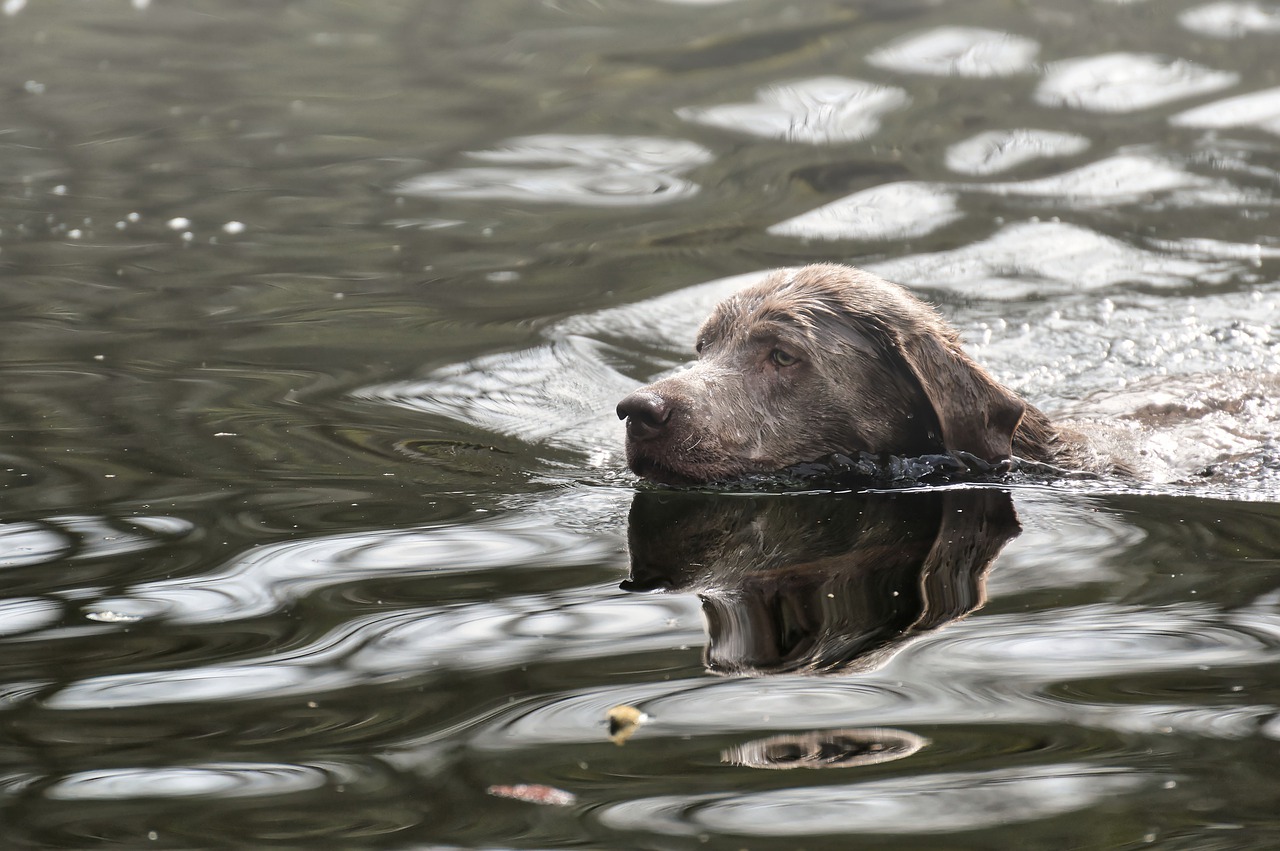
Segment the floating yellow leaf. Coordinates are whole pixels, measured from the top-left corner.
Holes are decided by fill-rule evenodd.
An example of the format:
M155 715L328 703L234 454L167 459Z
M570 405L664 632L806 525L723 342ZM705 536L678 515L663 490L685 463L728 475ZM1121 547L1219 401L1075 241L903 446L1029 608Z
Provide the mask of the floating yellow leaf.
M649 720L648 716L638 708L628 705L619 705L610 709L607 714L609 722L609 731L611 740L616 744L621 745L632 735L639 726Z

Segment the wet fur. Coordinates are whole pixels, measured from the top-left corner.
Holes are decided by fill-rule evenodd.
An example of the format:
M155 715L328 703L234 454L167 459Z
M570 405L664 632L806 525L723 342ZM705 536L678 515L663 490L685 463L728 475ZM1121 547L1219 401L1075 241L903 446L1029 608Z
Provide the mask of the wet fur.
M686 370L637 390L618 405L618 416L627 419L627 463L636 474L664 483L685 484L730 480L747 474L773 472L834 453L868 452L905 456L962 451L994 463L1011 457L1075 468L1112 467L1106 458L1091 457L1087 442L1073 432L1055 427L1044 414L998 383L962 350L958 336L933 309L896 285L853 267L826 264L781 271L721 302L698 332L698 359Z

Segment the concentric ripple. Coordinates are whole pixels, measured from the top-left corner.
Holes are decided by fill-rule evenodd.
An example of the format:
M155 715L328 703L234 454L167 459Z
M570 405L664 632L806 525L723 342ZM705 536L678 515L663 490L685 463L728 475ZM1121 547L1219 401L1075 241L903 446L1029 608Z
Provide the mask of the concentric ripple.
M425 174L402 182L395 190L402 195L477 200L501 200L540 204L557 203L603 207L666 204L696 195L700 187L677 176L713 159L709 151L691 142L653 137L543 135L515 138L496 149L469 153L471 159L501 164L493 167L468 167Z
M74 801L126 800L140 798L236 798L286 794L313 790L341 780L342 775L351 773L343 766L312 766L264 763L215 763L189 766L88 771L60 780L43 793L51 799Z
M1270 634L1233 627L1222 614L1206 607L1182 606L1158 610L1097 605L1058 610L1038 616L1014 615L984 617L981 634L958 627L932 640L946 642L945 667L951 676L959 672L976 675L986 671L998 677L1059 679L1110 676L1156 670L1191 669L1198 665L1249 665L1280 657L1280 618L1273 613L1266 617ZM938 656L920 653L912 658L935 664L943 662Z
M1134 793L1155 780L1131 770L1082 764L1062 764L1029 768L919 775L852 784L786 788L772 791L652 797L610 805L599 812L598 819L608 827L673 835L690 835L705 831L744 836L796 837L846 833L899 834L949 833L1044 819L1089 808L1104 799Z

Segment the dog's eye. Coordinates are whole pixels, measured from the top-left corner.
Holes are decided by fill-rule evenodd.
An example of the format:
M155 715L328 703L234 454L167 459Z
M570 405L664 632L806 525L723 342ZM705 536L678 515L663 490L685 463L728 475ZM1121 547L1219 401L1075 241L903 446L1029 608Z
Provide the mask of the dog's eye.
M780 349L774 349L770 354L770 358L774 364L780 367L786 367L794 365L798 362L798 358Z
M695 352L699 354L702 352L705 346L705 340L698 340L695 346Z

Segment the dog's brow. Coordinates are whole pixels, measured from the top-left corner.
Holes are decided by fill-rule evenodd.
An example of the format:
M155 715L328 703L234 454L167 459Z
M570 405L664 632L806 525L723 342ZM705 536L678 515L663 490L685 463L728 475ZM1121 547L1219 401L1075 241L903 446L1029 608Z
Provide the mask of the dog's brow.
M723 309L717 309L704 323L697 332L696 342L703 343L718 340L726 335L726 329L732 326L732 322Z
M784 330L784 326L780 323L769 321L758 321L752 323L744 329L745 335L748 339L755 339L763 337L775 337Z

